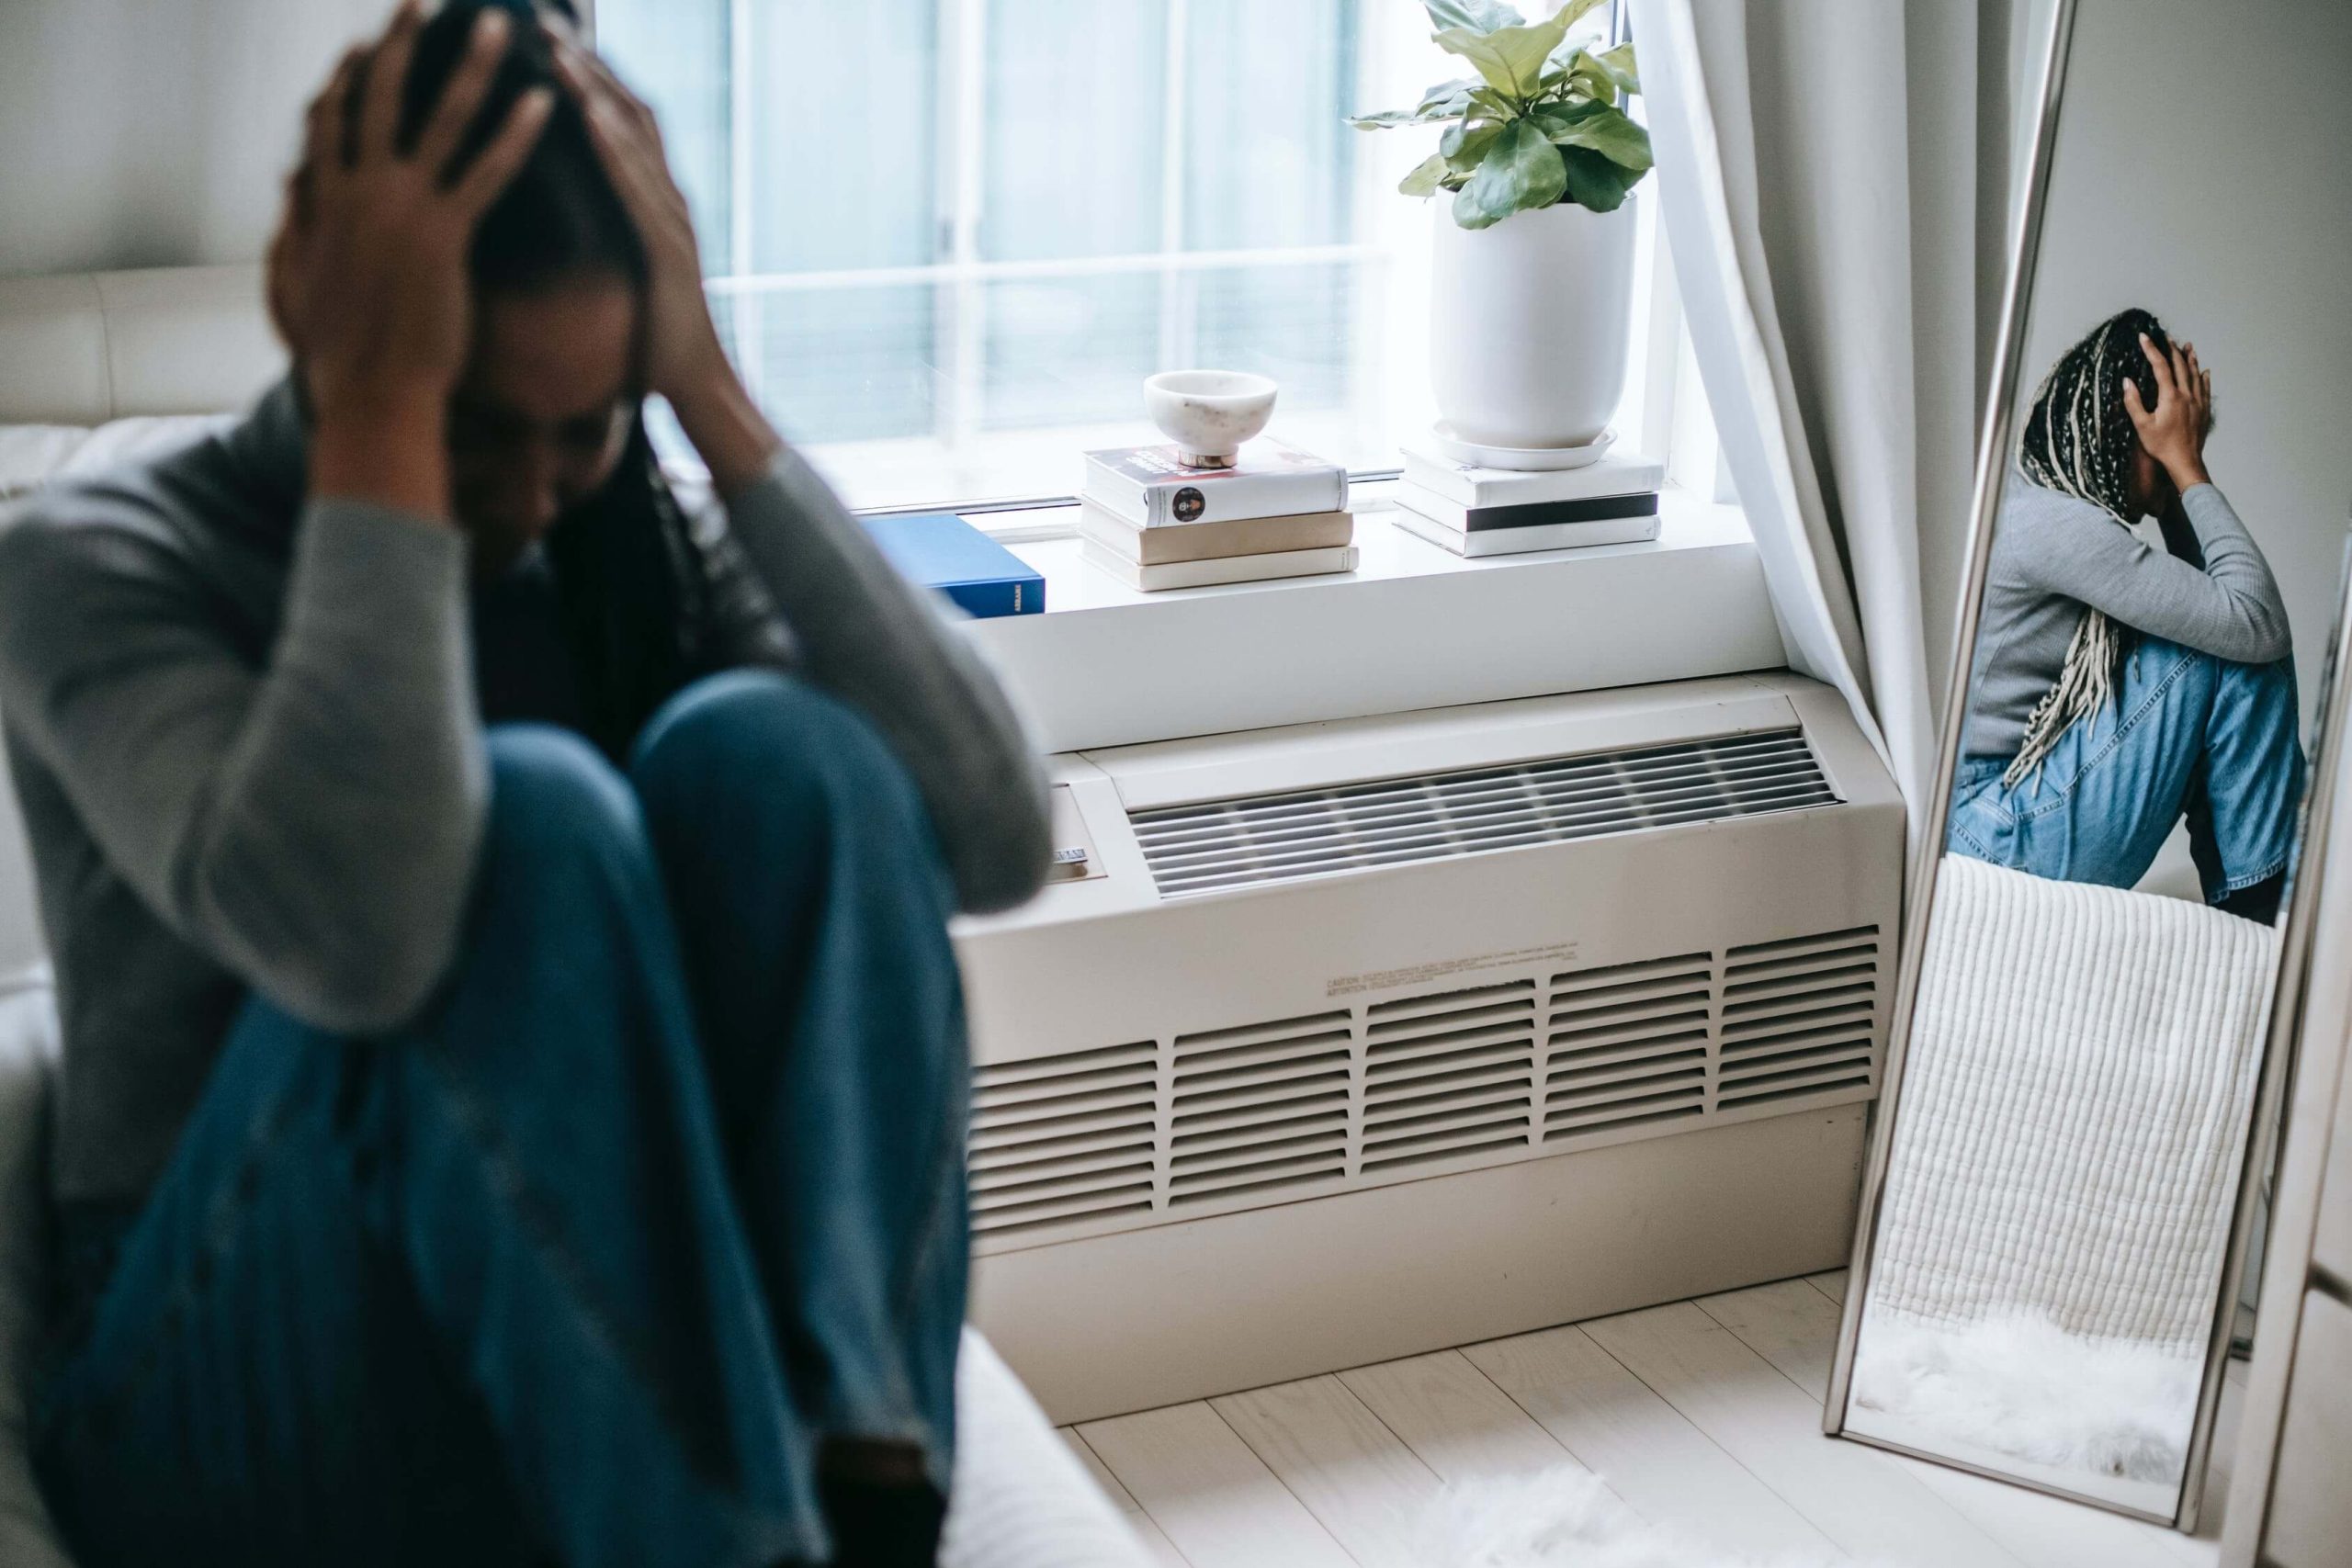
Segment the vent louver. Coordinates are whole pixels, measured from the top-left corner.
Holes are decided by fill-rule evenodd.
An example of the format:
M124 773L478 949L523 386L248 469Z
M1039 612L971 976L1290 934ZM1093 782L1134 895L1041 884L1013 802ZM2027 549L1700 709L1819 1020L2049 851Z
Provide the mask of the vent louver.
M1150 1209L1155 1187L1158 1052L1154 1043L1141 1043L976 1070L974 1089L974 1127L968 1155L973 1230L979 1235Z
M1706 1108L1714 959L1704 953L1560 975L1554 977L1550 1014L1544 1136L1548 1141L1702 1115Z
M1367 1073L1361 1169L1370 1172L1528 1143L1533 1094L1536 988L1532 979L1512 984L1374 1004L1366 1010Z
M1675 744L1142 810L1129 819L1161 896L1174 897L1622 832L1778 813L1838 804L1800 728L1792 728Z
M1345 1174L1351 1070L1352 1020L1344 1010L1264 1025L1179 1037L1175 1053L1170 1202L1178 1204L1318 1180Z
M1295 1017L979 1069L970 1159L974 1231L985 1251L1244 1209L1868 1098L1874 1091L1884 1011L1880 931L1867 927L1589 968L1514 975L1481 986L1396 997Z
M1828 1089L1871 1087L1874 1081L1879 947L1875 927L1730 950L1722 1009L1721 1104L1756 1103L1817 1094Z

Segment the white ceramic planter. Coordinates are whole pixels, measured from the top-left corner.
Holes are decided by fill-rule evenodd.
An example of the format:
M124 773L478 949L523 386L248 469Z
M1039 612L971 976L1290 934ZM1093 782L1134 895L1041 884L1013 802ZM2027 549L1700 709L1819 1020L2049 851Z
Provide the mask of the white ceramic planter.
M1635 231L1631 200L1606 215L1567 202L1512 216L1484 231L1464 231L1440 203L1432 204L1435 225L1431 358L1433 388L1441 416L1464 441L1498 447L1532 448L1580 446L1598 437L1614 417L1626 374Z

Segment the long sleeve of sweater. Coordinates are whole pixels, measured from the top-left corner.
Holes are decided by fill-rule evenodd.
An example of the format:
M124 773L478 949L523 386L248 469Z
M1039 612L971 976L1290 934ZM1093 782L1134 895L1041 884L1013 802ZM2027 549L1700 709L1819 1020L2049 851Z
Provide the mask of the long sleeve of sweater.
M903 579L827 485L797 453L780 453L765 477L727 502L729 529L792 634L805 675L865 714L910 771L927 807L962 908L986 911L1018 904L1037 891L1047 865L1050 832L1041 764L1000 683L926 592Z
M164 924L298 1016L340 1032L377 1033L400 1024L426 1000L453 958L487 807L487 768L473 697L465 606L467 545L456 531L363 503L313 502L300 522L277 638L258 668L160 520L124 514L102 523L28 520L0 534L0 697L13 731L59 783L101 854Z
M2151 545L2091 507L2067 502L2030 507L2010 513L2005 525L2020 530L2011 547L2016 569L2030 585L2097 608L2124 626L2237 663L2267 663L2285 657L2291 649L2288 620L2278 588L2259 548L2218 488L2207 483L2185 491L2181 501L2203 557L2202 570Z

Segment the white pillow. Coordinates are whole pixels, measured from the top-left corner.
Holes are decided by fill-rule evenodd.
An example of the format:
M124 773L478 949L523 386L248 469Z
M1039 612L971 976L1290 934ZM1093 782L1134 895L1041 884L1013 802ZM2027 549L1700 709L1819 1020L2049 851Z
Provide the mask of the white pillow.
M0 425L0 502L29 493L60 471L79 447L89 440L92 431L83 427L46 425Z
M96 428L64 459L51 475L56 478L81 478L136 461L158 457L233 425L243 416L232 414L142 416L119 419Z

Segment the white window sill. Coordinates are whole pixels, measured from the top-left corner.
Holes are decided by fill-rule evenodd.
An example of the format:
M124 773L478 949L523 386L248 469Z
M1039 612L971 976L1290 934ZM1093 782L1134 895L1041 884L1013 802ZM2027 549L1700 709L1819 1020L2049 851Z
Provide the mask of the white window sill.
M1266 727L1779 668L1787 662L1753 542L1740 511L1670 488L1661 498L1661 536L1654 542L1467 560L1396 529L1389 520L1388 482L1357 485L1359 569L1354 573L1142 594L1085 563L1075 537L1036 538L1038 533L1069 529L1069 508L987 516L986 524L1047 580L1044 614L970 622L966 629L1004 675L1048 751L1059 752Z

